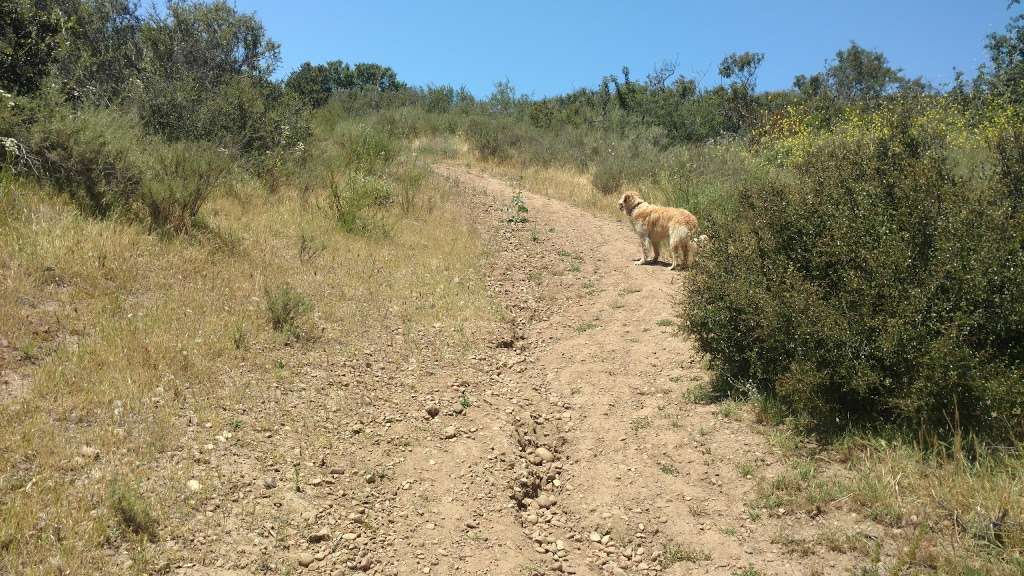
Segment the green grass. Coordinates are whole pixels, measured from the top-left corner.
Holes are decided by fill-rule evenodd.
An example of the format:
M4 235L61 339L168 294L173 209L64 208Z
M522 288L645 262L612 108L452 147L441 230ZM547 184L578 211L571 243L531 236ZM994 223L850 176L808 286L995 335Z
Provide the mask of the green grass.
M120 479L115 479L110 482L108 493L108 504L122 528L151 541L156 541L158 534L158 520L150 505L133 485Z
M671 542L666 544L659 558L659 564L662 569L667 569L674 565L682 562L691 563L696 563L708 561L712 558L711 554L704 550L694 547Z

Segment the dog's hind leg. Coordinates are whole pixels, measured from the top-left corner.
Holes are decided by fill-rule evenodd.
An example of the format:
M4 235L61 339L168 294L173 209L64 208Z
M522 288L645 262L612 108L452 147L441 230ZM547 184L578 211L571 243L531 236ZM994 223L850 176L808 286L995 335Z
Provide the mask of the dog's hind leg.
M682 226L671 231L670 236L670 247L673 257L673 261L670 270L682 270L690 267L690 235L689 231L686 227Z

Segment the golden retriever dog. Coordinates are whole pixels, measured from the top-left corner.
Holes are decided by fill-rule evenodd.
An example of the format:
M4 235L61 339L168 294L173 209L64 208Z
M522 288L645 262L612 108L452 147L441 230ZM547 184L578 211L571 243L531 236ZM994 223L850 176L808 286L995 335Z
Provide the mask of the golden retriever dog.
M660 245L667 240L672 256L671 270L679 270L690 267L697 252L696 237L699 227L696 217L685 209L652 205L633 192L625 192L618 203L618 208L629 217L632 227L640 239L642 254L636 265L650 264L658 261ZM650 251L652 258L647 258Z

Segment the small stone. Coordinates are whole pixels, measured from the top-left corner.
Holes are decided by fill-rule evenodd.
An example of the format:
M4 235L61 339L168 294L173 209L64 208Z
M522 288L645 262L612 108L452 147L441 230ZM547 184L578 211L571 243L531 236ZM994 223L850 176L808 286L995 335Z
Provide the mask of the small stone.
M314 563L315 559L313 555L308 553L303 553L298 556L297 562L299 566L304 568L308 567Z
M372 559L368 557L365 557L358 561L356 566L359 571L365 571L369 570L372 565Z
M456 427L454 425L450 425L444 429L442 436L443 439L451 439L455 438L458 434Z
M271 489L275 488L278 484L276 478L270 477L265 477L262 482L265 489Z
M318 543L326 541L330 539L330 530L325 527L315 533L309 535L307 539L310 543Z
M440 413L440 408L435 405L431 405L426 408L425 411L428 417L432 419L437 417Z
M358 536L357 534L350 532L342 535L342 539L347 540L355 540Z
M543 494L536 499L537 505L543 508L549 508L557 503L557 499L549 494Z
M199 491L202 487L198 480L194 479L190 479L187 484L188 489L193 492Z
M100 451L94 447L88 446L82 446L80 450L80 454L84 459L89 460L93 460L98 459L100 455Z
M590 541L595 542L601 542L602 538L601 534L600 534L596 532L590 532L589 537Z
M552 462L555 458L554 454L548 449L544 447L538 447L534 453L544 462Z

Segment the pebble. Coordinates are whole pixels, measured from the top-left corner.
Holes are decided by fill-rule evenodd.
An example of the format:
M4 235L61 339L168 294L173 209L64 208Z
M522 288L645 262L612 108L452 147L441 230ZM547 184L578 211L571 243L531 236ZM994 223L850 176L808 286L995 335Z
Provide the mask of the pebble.
M549 508L557 503L557 498L548 494L541 494L536 500L539 507L545 508Z
M315 560L314 556L308 553L300 554L297 560L299 567L309 567Z
M309 535L307 539L310 543L318 543L326 541L330 539L330 530L325 527L314 533Z
M272 477L265 477L262 482L265 489L272 489L276 487L278 483L276 479Z
M548 449L544 447L539 447L535 450L535 454L544 462L552 462L555 458L553 453Z
M425 412L430 419L437 417L440 413L440 409L436 405L433 405L426 407Z
M188 489L193 492L199 491L202 487L198 480L194 479L190 479L187 484Z
M450 425L444 429L442 436L443 439L451 439L455 438L458 434L456 427L454 425Z
M88 446L82 446L80 450L80 455L87 460L91 460L98 459L100 455L100 451L94 447Z

